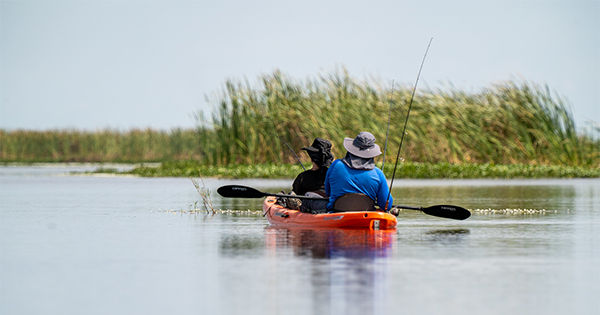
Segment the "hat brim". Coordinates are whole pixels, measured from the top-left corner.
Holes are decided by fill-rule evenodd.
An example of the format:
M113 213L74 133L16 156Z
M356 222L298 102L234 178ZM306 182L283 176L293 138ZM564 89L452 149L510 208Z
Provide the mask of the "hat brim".
M352 138L345 138L343 144L345 149L349 152L359 157L364 158L372 158L382 154L380 147L376 144L374 144L374 147L369 149L364 150L360 150L359 148L354 146L353 143L354 139Z
M304 150L314 152L319 152L320 150L314 147L310 146L308 147L302 148L302 150Z

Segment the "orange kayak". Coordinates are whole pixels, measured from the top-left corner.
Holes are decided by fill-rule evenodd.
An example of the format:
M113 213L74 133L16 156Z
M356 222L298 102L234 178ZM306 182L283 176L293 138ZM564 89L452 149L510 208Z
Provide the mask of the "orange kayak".
M263 206L263 212L268 221L273 225L293 227L315 227L338 228L365 228L377 230L394 229L397 224L397 220L395 216L389 213L378 211L357 211L317 214L306 213L295 210L288 209L276 204L276 197L270 196L265 199Z

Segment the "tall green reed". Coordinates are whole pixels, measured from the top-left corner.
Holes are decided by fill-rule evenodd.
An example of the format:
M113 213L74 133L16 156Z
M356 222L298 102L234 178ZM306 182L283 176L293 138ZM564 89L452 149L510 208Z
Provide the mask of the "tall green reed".
M360 80L351 76L343 69L302 81L290 78L278 71L259 77L258 84L252 85L246 80L227 80L223 89L207 100L214 106L212 117L205 117L201 111L196 117L198 124L196 130L175 129L170 131L139 129L124 131L106 129L94 131L62 130L35 131L19 130L10 131L0 130L0 161L5 162L140 162L196 160L205 165L258 164L295 164L295 157L274 134L282 138L294 148L306 165L310 164L308 156L298 151L317 137L330 139L334 145L333 152L340 159L346 152L342 145L344 137L354 137L363 130L373 132L381 146L385 139L391 89L379 79ZM544 87L526 82L507 81L476 92L469 92L452 87L419 91L415 96L401 156L406 162L547 165L600 167L600 125L592 126L592 131L578 133L567 101ZM402 86L394 91L387 160L392 162L400 142L402 129L412 92L412 86Z
M202 135L198 135L198 130L187 129L189 130L175 129L168 131L163 131L148 129L135 129L127 131L123 131L105 129L94 131L64 130L31 131L23 130L6 131L0 129L0 159L4 162L153 162L169 160L201 159L200 141Z
M416 93L405 140L405 148L401 155L406 161L437 163L554 164L599 167L599 139L587 134L578 133L566 100L535 84L524 82L507 81L487 88L477 93L470 93L453 87ZM207 163L216 165L264 163L294 163L294 158L272 133L276 133L295 148L306 146L316 137L329 138L334 144L333 152L338 158L345 154L342 144L344 137L353 137L359 132L365 130L372 132L382 144L385 136L390 90L378 80L359 80L350 76L344 68L328 75L302 81L292 79L277 71L259 78L260 86L254 87L246 81L228 80L223 91L209 103L218 104L211 120L199 115L200 133L213 136L202 147L213 155L205 154ZM389 137L390 153L398 147L412 87L401 87L395 94L392 110L392 124ZM308 156L302 156L304 161L308 161Z

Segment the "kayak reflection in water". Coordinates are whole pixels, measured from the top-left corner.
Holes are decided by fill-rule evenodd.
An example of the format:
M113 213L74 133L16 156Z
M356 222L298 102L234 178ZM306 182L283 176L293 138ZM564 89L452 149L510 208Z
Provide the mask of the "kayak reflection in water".
M279 227L271 225L265 228L265 237L267 254L273 262L278 262L282 259L288 259L291 251L297 262L301 262L301 276L293 282L310 296L313 314L384 314L390 277L388 270L390 259L393 255L393 249L397 234L395 229L385 230L354 229L302 228ZM282 292L279 280L282 274L289 273L291 264L273 264L268 283L272 285L271 292ZM281 300L274 296L273 305L281 304Z
M294 227L282 227L274 225L270 225L265 228L265 236L268 251L274 253L279 249L284 249L291 248L296 256L304 256L316 259L332 259L339 258L368 259L390 257L396 237L396 229L380 230L343 228L343 229L310 227L312 228Z
M331 151L332 143L328 140L320 138L316 138L313 142L311 146L303 148L311 158L312 164L312 168L301 173L297 176L292 185L292 194L327 198L324 185L326 175L329 167L333 161L334 157ZM305 199L301 201L295 198L287 198L285 206L290 209L299 210L303 212L310 212L312 210L326 209L327 200L309 200Z

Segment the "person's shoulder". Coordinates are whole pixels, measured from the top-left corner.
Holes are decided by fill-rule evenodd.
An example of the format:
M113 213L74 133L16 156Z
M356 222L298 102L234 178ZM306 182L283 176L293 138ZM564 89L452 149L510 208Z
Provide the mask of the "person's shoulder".
M309 169L310 170L306 170L297 175L297 179L298 178L309 176L312 176L315 172L313 170Z
M374 168L374 169L378 176L384 178L385 180L385 175L381 169L377 167Z
M329 167L329 169L332 169L341 162L341 159L338 159L333 162L332 163Z
M337 159L328 167L327 174L337 174L341 172L342 170L341 171L339 164L344 165L344 163L339 163L342 161L338 159Z

